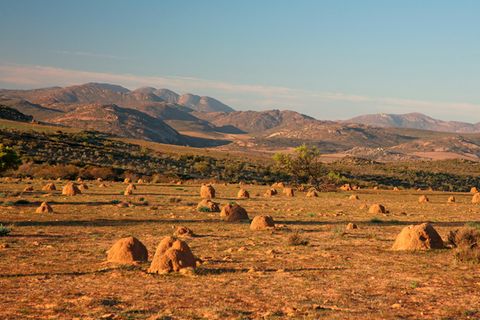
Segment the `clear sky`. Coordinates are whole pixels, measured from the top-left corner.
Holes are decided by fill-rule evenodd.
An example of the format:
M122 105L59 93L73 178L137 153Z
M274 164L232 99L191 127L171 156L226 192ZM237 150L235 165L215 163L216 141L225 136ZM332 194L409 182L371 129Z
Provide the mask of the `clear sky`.
M91 81L117 83L131 89L142 86L167 87L182 93L188 92L215 97L240 110L291 109L323 119L342 119L365 113L402 113L416 111L447 120L480 121L480 1L474 0L375 0L333 0L329 1L245 0L240 1L158 0L90 0L73 1L65 0L1 0L0 5L0 88L27 88L76 84Z

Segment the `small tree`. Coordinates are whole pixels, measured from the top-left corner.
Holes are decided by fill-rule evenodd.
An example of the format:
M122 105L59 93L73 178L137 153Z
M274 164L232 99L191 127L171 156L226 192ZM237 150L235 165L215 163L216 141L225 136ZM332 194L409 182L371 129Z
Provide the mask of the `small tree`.
M288 174L298 183L310 183L318 188L323 182L326 171L320 159L320 152L317 147L304 144L295 148L293 154L277 153L273 156L277 169Z
M16 169L21 163L21 161L17 154L11 147L5 146L2 144L0 144L0 172L3 172L10 169Z
M203 175L207 175L210 171L210 166L209 162L205 161L201 161L199 162L195 162L193 166L193 169L197 172Z

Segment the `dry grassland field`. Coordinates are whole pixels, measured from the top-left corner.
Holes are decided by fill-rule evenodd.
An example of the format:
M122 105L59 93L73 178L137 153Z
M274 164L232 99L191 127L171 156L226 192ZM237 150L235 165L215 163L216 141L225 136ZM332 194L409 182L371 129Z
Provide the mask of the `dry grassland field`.
M407 225L431 222L446 244L449 232L466 224L473 225L480 222L480 205L471 204L472 194L406 190L396 191L374 190L322 193L316 198L307 198L305 192L296 192L293 198L281 194L268 198L262 196L269 186L246 185L242 187L250 192L251 199L237 200L238 185L214 184L217 195L213 200L223 205L236 202L246 209L250 219L258 215L272 215L276 225L274 229L251 231L248 222L230 223L221 220L219 213L198 212L196 208L200 200L200 184L138 184L132 195L123 195L126 185L107 181L104 188L96 181L85 181L89 188L74 196L60 195L66 181L54 181L58 191L40 191L48 181L33 180L15 181L4 179L1 183L0 223L11 228L11 233L0 238L0 319L337 319L480 319L480 265L455 261L452 248L422 251L396 251L390 250L397 234ZM164 237L172 235L178 226L189 227L196 235L182 238L200 260L196 269L162 274L147 273L157 246ZM134 236L148 248L148 262L131 265L120 265L106 262L108 250L119 238ZM382 203L389 212L385 214L368 214L368 206L375 203ZM54 213L34 213L42 201L48 201ZM419 204L418 199L423 193L429 197L430 203ZM349 222L357 224L359 229L345 230ZM456 203L447 204L447 197L456 196ZM357 194L360 200L348 200L351 194ZM118 206L119 201L130 202L128 207ZM33 186L33 191L22 192L28 186Z

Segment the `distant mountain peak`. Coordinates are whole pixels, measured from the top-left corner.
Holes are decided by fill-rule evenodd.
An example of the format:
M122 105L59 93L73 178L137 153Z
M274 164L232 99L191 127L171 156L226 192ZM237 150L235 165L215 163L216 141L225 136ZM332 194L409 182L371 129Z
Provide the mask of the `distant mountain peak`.
M480 132L480 125L463 122L453 121L447 121L439 120L418 112L411 112L413 113L397 114L389 114L385 113L361 115L345 121L346 122L361 124L377 127L390 128L388 127L397 128L404 128L425 130L446 132L469 133Z
M203 112L227 112L227 113L235 111L234 109L214 98L206 96L200 96L189 93L182 95L178 98L177 103L184 106L188 107L196 111Z
M88 83L66 87L67 88L83 88L81 87L88 88L98 88L104 90L108 90L116 92L127 93L130 91L130 90L122 86L114 84L104 83L92 82Z
M91 104L93 103L110 104L114 103L122 107L137 107L146 103L155 103L164 102L184 106L196 111L207 112L233 112L234 109L216 99L206 96L200 96L188 93L182 96L171 90L162 88L158 89L151 87L142 87L132 91L122 86L114 84L94 82L64 87L55 87L31 90L0 90L0 94L6 96L13 98L21 98L36 104L40 104L44 106L55 105Z

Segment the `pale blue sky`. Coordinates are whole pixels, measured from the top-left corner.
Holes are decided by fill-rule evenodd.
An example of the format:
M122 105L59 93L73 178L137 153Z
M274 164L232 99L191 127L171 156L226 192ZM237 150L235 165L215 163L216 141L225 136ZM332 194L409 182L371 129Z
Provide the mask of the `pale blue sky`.
M132 88L146 85L171 88L181 93L190 92L219 98L237 109L293 109L323 119L341 119L365 113L381 112L398 113L417 111L445 119L480 121L480 46L480 1L405 0L295 1L268 0L222 1L159 1L136 1L2 0L0 4L0 88L26 88L71 84L91 81L116 83Z

